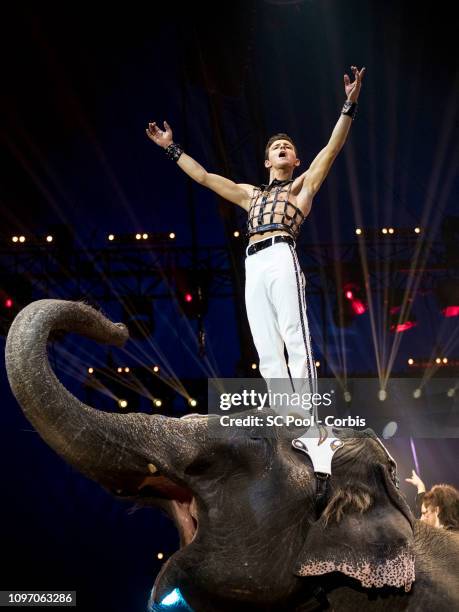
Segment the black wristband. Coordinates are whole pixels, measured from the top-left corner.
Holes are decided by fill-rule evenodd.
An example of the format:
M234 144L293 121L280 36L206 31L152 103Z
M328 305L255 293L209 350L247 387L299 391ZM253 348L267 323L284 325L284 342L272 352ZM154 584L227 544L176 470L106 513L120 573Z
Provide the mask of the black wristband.
M183 152L183 148L178 144L175 143L171 143L165 150L166 156L170 159L177 162Z
M351 102L347 99L344 103L341 113L342 114L348 116L350 116L354 121L357 111L357 106L358 106L357 102Z

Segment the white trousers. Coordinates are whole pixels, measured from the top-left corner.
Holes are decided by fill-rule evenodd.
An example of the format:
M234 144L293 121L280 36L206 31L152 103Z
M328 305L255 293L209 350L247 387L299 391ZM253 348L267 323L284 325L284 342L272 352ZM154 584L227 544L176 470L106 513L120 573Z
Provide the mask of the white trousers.
M284 343L288 354L288 366L292 380L308 379L315 389L317 374L312 352L306 309L305 290L305 277L300 267L295 247L285 242L279 242L272 245L252 255L246 255L245 266L246 276L245 295L247 314L255 346L258 353L260 373L265 380L290 378L284 354Z

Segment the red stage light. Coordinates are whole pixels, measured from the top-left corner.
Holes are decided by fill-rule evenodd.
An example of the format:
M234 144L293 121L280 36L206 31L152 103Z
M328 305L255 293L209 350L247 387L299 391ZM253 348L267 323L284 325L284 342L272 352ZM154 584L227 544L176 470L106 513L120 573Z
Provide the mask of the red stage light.
M345 295L347 299L352 300L353 296L353 292L349 290L345 292Z
M185 301L189 303L193 301L193 297L191 293L186 293L185 296Z
M352 310L356 313L354 314L360 315L364 314L366 311L366 307L363 302L357 299L353 299L351 303Z
M447 317L454 317L459 316L459 306L446 306L442 311L444 316Z
M8 308L12 308L13 306L13 300L11 298L7 298L4 303L5 307Z
M398 324L395 326L391 326L391 331L395 331L395 333L400 333L408 330L412 328L417 325L417 322L408 320L403 323Z

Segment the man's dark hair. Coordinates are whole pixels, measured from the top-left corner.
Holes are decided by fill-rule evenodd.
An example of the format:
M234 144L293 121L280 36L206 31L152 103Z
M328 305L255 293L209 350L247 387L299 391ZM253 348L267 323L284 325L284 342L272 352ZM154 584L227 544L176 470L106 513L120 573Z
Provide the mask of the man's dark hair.
M441 523L445 528L459 530L459 491L453 486L445 484L439 484L432 487L423 497L422 502L426 508L429 507L439 507L439 512L438 516Z
M265 148L265 160L268 159L269 149L270 147L273 143L274 142L278 140L286 140L290 142L293 146L295 150L295 154L297 154L297 148L294 142L287 134L283 133L278 133L270 137Z

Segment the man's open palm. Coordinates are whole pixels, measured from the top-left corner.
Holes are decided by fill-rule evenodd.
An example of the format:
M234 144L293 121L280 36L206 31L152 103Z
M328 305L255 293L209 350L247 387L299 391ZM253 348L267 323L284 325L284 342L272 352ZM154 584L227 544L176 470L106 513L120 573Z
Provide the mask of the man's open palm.
M170 127L166 121L164 121L164 131L157 126L156 122L152 122L148 124L146 131L147 136L156 144L164 148L170 145L173 141L172 131Z

